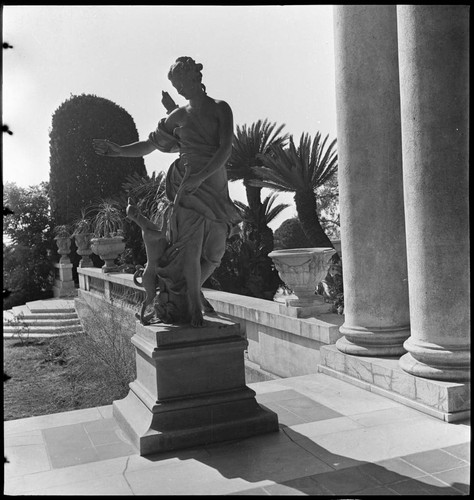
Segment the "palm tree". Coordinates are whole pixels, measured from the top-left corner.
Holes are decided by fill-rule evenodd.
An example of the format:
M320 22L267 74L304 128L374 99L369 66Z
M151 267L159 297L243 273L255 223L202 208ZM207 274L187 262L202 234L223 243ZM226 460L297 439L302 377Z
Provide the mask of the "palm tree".
M265 156L268 155L272 146L283 146L286 142L288 138L288 134L281 136L280 134L285 124L277 127L275 123L269 123L266 118L264 121L260 120L254 123L248 128L247 125L237 126L234 136L232 151L231 156L227 164L227 171L229 180L233 181L238 180L242 180L246 190L247 199L249 208L255 215L248 230L252 231L257 242L259 242L262 236L268 238L267 234L271 231L261 218L263 212L261 198L261 188L250 184L251 180L255 179L255 175L251 168L263 165L261 155Z
M250 239L254 237L253 233L247 232L247 228L257 226L257 220L261 220L263 224L268 227L269 223L273 220L284 210L291 205L284 203L275 204L278 193L274 191L269 193L262 202L258 212L256 212L247 205L235 199L234 202L240 212L245 225L244 230L244 239ZM270 230L269 234L264 234L261 241L262 253L268 255L273 249L273 231Z
M260 155L263 166L253 167L252 171L259 180L251 181L252 185L287 192L295 192L294 197L299 220L308 239L313 247L334 247L321 226L318 215L316 189L332 178L337 170L337 155L334 149L336 138L326 147L329 135L321 141L321 135L318 131L313 142L308 134L302 134L298 147L295 146L292 135L287 148L276 146L271 146L271 154Z

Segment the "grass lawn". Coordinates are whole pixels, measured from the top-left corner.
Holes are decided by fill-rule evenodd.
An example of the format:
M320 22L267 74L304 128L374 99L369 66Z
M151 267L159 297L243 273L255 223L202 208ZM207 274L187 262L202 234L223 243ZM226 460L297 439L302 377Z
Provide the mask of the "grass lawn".
M4 339L4 372L12 378L4 383L4 420L9 420L60 412L75 409L74 393L71 388L63 352L56 339L21 340L17 339Z
M4 372L11 378L4 383L4 421L111 404L114 400L124 398L128 391L128 381L117 383L117 370L112 370L105 361L113 357L109 348L107 357L95 358L96 351L85 350L87 337L74 335L47 339L24 340L18 339L4 339ZM117 362L115 362L113 368L117 368Z

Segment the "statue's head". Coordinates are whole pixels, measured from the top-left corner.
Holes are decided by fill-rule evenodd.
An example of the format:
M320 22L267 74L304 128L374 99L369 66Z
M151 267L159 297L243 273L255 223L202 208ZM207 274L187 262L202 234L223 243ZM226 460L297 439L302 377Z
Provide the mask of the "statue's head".
M197 91L205 91L205 87L202 83L202 75L201 70L203 69L203 65L194 61L191 57L184 56L178 58L175 63L171 66L168 74L168 78L176 89L183 97L188 98Z

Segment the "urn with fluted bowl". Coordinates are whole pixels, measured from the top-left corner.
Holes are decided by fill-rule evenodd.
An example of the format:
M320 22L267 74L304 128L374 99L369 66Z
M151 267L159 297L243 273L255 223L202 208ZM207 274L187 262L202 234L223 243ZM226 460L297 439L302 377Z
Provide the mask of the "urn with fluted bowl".
M323 298L315 294L316 285L327 275L331 258L336 252L335 248L325 247L323 248L300 248L275 250L269 254L282 280L294 293L284 298L284 303L280 304L280 312L295 317L306 317L331 311L331 304L325 303Z

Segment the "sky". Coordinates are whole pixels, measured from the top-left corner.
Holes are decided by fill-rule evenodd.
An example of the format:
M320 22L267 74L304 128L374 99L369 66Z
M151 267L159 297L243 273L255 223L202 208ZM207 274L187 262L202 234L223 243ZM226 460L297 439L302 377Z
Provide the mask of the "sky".
M13 136L3 133L2 164L3 183L10 182L26 187L49 180L49 134L53 112L72 95L93 94L111 100L122 107L133 117L141 140L145 140L166 112L161 103L161 90L167 90L179 105L184 105L186 101L176 93L167 77L168 70L177 57L186 55L203 64L203 81L210 97L226 101L233 110L234 126L250 125L260 119L285 125L283 130L298 140L302 133L329 135L331 140L336 138L336 118L332 5L200 6L7 6L3 5L3 41L14 47L3 51L2 121L13 131ZM144 157L148 174L167 169L175 156L157 151ZM296 214L292 193L280 194L277 201L292 204L270 225L274 230L284 220ZM246 202L245 191L241 181L229 183L230 198Z

